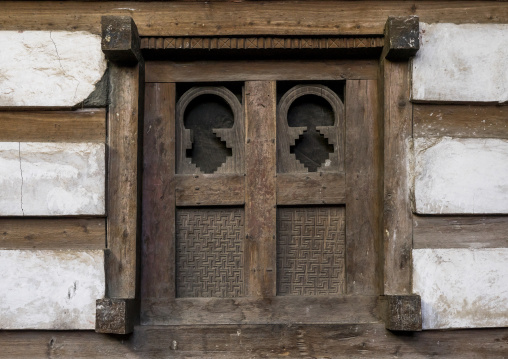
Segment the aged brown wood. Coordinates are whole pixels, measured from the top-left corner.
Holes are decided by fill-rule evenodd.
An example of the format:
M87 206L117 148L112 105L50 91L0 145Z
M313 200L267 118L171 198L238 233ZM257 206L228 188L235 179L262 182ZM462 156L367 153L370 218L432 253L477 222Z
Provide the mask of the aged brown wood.
M135 324L133 319L135 319L137 307L135 299L99 299L96 303L96 327L95 331L98 333L125 334L131 333Z
M408 61L410 57L414 56L419 49L419 18L416 16L396 17L390 16L387 21L385 29L385 46L383 50L383 56L390 61Z
M106 245L106 218L43 218L39 219L35 218L2 218L0 221L0 249L70 249L81 250L104 249Z
M276 137L276 86L275 82L246 81L245 86L244 102L246 106L246 136L245 159L246 180L245 207L245 233L246 237L245 254L245 264L248 295L255 297L273 297L276 293L275 281L276 267L275 255L276 251Z
M413 248L417 249L424 248L504 248L508 247L508 216L414 216L413 218Z
M369 323L380 322L380 304L377 296L279 296L269 299L247 298L179 298L175 301L170 303L155 300L150 302L149 310L144 313L141 321L146 325L201 325L236 324L309 324Z
M466 104L462 105L422 104L415 104L413 107L413 135L415 138L424 137L438 137L445 136L469 138L497 138L508 139L508 106L486 105L488 106Z
M420 296L412 294L413 295L397 295L381 296L380 300L383 313L382 315L385 319L386 328L393 331L422 331L422 323L421 300Z
M174 245L175 223L175 158L174 154L175 142L175 84L169 83L162 84L147 84L145 88L145 114L143 134L143 156L144 162L143 185L142 242L141 305L141 312L146 311L147 301L155 299L160 300L169 300L175 297L175 252Z
M140 50L140 40L136 25L130 16L104 16L101 18L102 32L102 39L101 43L103 51L109 61L120 64L133 65L138 63L142 58Z
M152 3L123 1L99 2L62 2L50 1L46 2L31 1L23 2L9 1L1 4L0 21L4 30L79 30L100 34L100 15L123 15L132 16L136 23L142 36L187 36L272 35L382 35L387 16L400 16L419 15L421 21L427 23L443 22L454 23L508 23L508 9L502 2L492 1L439 1L390 1L334 2L322 1L312 1L312 8L305 2L270 1L261 5L255 2L236 2L232 1L216 2L211 7L209 3L188 1Z
M345 186L345 173L279 173L277 176L277 205L295 205L318 204L344 204L346 191Z
M377 81L370 81L353 80L347 82L346 87L346 203L346 258L347 294L372 294L379 293L378 282L379 275L377 269L381 247L380 242L381 192L381 149L380 126L378 122Z
M410 68L408 62L400 62L396 63L383 59L381 61L384 114L384 225L383 229L384 243L384 294L411 294L411 275L412 215L410 199L408 165L410 153L409 142L412 135L412 106L409 101L410 95Z
M243 205L245 202L245 177L243 174L237 175L231 175L201 174L199 175L176 175L176 206L183 206L210 205Z
M105 109L85 109L87 110L67 111L0 111L0 141L45 142L105 142L106 138L106 113Z
M378 62L374 60L345 60L311 61L307 60L297 61L219 61L171 62L147 61L146 65L147 71L146 82L182 82L215 81L219 79L223 81L286 80L314 80L318 79L325 80L362 79L375 79L378 71Z

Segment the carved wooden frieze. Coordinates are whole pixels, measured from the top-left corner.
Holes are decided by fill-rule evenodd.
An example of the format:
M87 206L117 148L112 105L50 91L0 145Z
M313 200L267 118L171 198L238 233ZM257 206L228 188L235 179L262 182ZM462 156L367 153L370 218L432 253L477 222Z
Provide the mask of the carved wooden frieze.
M279 103L277 111L277 169L278 173L297 172L332 172L343 171L344 167L344 106L337 94L327 87L322 85L297 85L284 94Z
M211 87L194 87L183 94L177 104L176 113L176 135L177 139L176 152L176 169L179 174L217 173L243 173L244 141L244 122L242 105L238 99L231 91L224 87Z

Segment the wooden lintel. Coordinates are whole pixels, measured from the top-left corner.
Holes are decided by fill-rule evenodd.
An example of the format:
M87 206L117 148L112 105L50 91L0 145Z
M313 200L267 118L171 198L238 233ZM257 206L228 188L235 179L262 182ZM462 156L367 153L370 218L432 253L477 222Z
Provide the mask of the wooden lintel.
M102 49L109 61L120 64L129 65L133 65L137 63L142 59L140 49L140 39L136 25L131 17L127 16L104 16L101 18L102 32Z
M128 334L132 332L134 327L136 314L136 303L135 299L113 298L104 298L96 301L96 327L95 331L99 333L118 334Z
M393 331L422 331L421 296L412 293L411 295L395 295L381 296L380 298L386 329Z
M405 17L389 17L386 23L385 30L385 46L383 52L387 60L394 61L406 61L411 57L415 55L419 49L419 20L418 16L409 16Z

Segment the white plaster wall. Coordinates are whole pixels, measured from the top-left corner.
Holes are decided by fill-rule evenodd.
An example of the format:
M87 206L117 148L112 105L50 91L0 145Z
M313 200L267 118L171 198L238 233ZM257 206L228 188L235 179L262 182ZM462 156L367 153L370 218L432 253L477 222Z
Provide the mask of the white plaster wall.
M95 329L95 304L96 300L104 297L105 289L104 252L100 250L79 251L75 250L0 250L0 329Z
M508 213L508 140L494 139L470 139L444 137L428 139L420 138L414 140L415 164L414 196L416 212L422 214L477 214Z
M508 24L430 24L420 23L420 32L421 36L420 49L413 61L413 75L412 96L414 100L425 101L475 101L504 102L508 101Z
M107 64L101 48L101 40L100 36L84 32L50 31L0 31L0 97L0 106L73 106L83 101L92 92L106 70Z
M105 143L68 143L8 142L0 144L0 215L35 215L39 216L52 215L103 215L105 211Z
M419 249L413 250L413 291L421 296L422 303L423 329L469 328L476 327L499 327L508 326L508 248L494 249Z

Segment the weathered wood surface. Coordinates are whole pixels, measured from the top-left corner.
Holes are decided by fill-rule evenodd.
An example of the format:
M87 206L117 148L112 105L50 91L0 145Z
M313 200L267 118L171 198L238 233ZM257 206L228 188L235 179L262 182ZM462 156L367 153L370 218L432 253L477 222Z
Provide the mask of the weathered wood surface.
M133 330L135 314L134 311L138 309L136 305L136 299L113 299L105 298L96 300L96 310L95 331L99 333L126 334L131 333Z
M101 44L102 50L109 61L120 64L133 65L138 63L142 57L140 50L140 39L136 25L130 16L102 16L101 20L102 30L102 39Z
M175 157L174 153L175 143L175 84L147 84L145 90L145 105L146 113L144 121L143 163L144 171L143 175L142 232L142 256L141 261L143 269L141 275L141 312L145 311L147 299L169 300L175 297L175 251L174 247L175 223Z
M412 295L398 295L380 296L380 306L383 311L382 316L384 317L386 328L393 331L422 331L422 322L421 299L419 295L410 294Z
M220 62L216 61L174 62L146 61L146 82L182 82L217 81L219 73L221 81L292 80L311 80L315 79L326 80L361 79L375 79L378 71L378 60L346 60L312 61L305 60L299 61L234 61Z
M381 141L377 97L377 81L352 80L347 82L346 87L346 148L345 162L346 166L346 262L347 294L374 294L379 293L379 284L378 257L381 246L380 220L382 211L381 192Z
M415 215L413 218L413 249L428 248L504 248L508 247L508 217L504 216L419 216Z
M417 52L420 46L419 41L419 20L417 16L394 17L390 16L386 23L384 38L385 38L385 45L383 51L383 56L390 61L408 61L410 57L414 56Z
M269 299L247 298L179 298L172 302L154 301L150 302L149 309L141 319L143 324L150 325L196 325L241 324L313 324L366 323L381 322L378 296L278 296Z
M411 294L411 258L412 236L412 213L410 201L408 163L410 149L408 144L412 134L412 106L409 101L410 91L410 69L407 62L394 63L383 59L381 65L383 86L379 89L383 91L384 119L384 224L383 230L384 240L384 294Z
M24 142L105 142L106 136L106 111L103 109L85 109L87 110L67 111L0 111L0 141L7 142L15 141Z
M96 34L100 34L100 15L125 15L132 16L138 27L141 36L209 36L237 34L242 35L372 35L382 35L387 16L401 16L418 15L421 22L432 23L436 22L451 23L508 23L508 9L504 4L496 1L440 1L399 1L381 2L377 1L345 2L313 1L310 9L308 2L290 2L276 1L263 3L226 1L213 3L193 2L184 1L155 4L142 2L138 3L124 1L108 2L45 2L29 1L20 3L13 1L2 3L0 20L4 30L73 30L88 31Z
M281 174L277 174L277 205L295 205L318 204L341 204L345 203L346 193L346 181L344 173L288 173Z
M441 137L446 136L468 138L497 138L508 139L508 106L484 105L472 105L468 104L460 105L428 104L415 104L413 107L413 135L415 138L422 137Z
M245 177L243 174L239 175L231 175L201 174L197 175L175 175L176 206L213 205L243 205L245 202Z
M42 219L32 218L2 218L0 221L0 249L72 249L81 250L104 249L106 244L106 218L62 218L56 219L46 218Z
M138 220L140 216L139 208L140 182L141 171L139 167L140 145L140 130L138 126L142 124L143 112L143 93L144 69L142 63L132 67L122 67L114 64L110 64L110 97L111 103L108 114L109 155L108 164L108 199L107 246L111 253L108 257L106 268L108 291L107 296L111 298L134 298L136 293L137 241L140 230Z
M245 165L246 174L245 213L245 234L246 238L245 253L245 263L247 290L248 296L261 297L273 297L276 293L276 255L276 138L276 83L272 82L247 81L245 85L246 129Z

